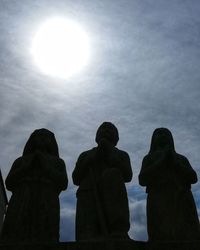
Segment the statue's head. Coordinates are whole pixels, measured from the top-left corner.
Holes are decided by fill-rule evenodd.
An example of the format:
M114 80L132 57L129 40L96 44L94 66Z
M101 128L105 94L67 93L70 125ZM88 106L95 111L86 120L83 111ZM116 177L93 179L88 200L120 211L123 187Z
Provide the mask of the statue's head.
M58 147L54 134L50 131L46 129L42 128L43 129L38 129L33 132L29 138L24 148L23 155L31 154L37 150L42 151L40 152L45 152L52 155L59 156Z
M98 145L99 143L102 139L105 139L109 141L115 146L116 146L119 139L119 136L118 131L114 124L113 124L110 122L103 122L98 129L96 135L96 139L95 139Z
M158 149L162 149L167 147L170 148L175 151L174 142L172 134L169 129L165 128L158 128L154 130L152 137L151 143L150 152L156 151Z

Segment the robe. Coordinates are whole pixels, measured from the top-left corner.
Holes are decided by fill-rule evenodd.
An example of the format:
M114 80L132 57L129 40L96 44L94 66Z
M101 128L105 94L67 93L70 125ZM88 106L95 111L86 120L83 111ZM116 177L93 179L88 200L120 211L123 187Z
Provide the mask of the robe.
M121 150L114 148L112 158L107 162L102 156L98 157L97 148L92 149L82 153L79 157L72 175L74 184L79 186L77 193L76 224L76 240L95 240L102 239L106 237L114 237L127 238L128 232L130 226L129 219L129 213L127 193L125 186L125 182L129 182L132 178L132 171L128 154Z
M143 160L141 171L139 175L139 181L142 186L146 186L147 198L147 227L149 238L149 240L168 241L191 241L200 239L200 230L199 221L195 204L191 189L191 184L197 182L197 177L195 172L192 168L187 158L174 152L174 159L163 160L159 158L160 156L159 152L154 151L148 154Z
M20 157L15 161L5 181L7 189L13 193L9 202L1 236L1 240L7 242L54 242L59 241L59 224L60 216L59 193L67 188L68 180L64 161L58 157L46 153L36 152Z

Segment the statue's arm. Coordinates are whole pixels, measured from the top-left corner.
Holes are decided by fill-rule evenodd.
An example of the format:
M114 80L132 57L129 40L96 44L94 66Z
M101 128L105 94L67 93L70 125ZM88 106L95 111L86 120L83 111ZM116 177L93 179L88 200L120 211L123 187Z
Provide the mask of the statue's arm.
M176 167L176 171L179 175L183 181L184 182L186 182L192 184L196 183L198 180L196 172L194 170L190 164L187 158L183 156L179 156L177 160L175 165Z
M12 191L15 186L20 182L20 179L24 177L24 169L22 165L22 159L21 157L17 159L16 159L13 164L9 173L5 181L6 187L9 191Z
M54 165L51 167L49 167L46 169L47 173L52 180L53 180L56 185L60 190L64 190L67 189L68 183L68 179L66 169L65 162L60 158L59 158L56 163L56 165Z
M92 158L93 152L91 151L89 152L84 152L79 156L77 161L76 164L75 168L72 174L72 179L74 184L78 186L80 185L81 181L88 172L89 171L89 167L91 167L92 162Z
M151 161L149 160L148 156L145 156L143 160L141 169L138 179L139 177L139 184L142 186L146 186L151 183L159 176L160 172L160 168L161 168L163 163L162 160L163 160L162 158Z
M65 162L61 159L59 159L59 166L57 172L57 177L59 178L57 178L59 182L59 187L60 185L61 190L63 190L67 189L68 183L68 178L66 169Z
M110 167L115 167L119 168L121 172L125 182L130 182L132 178L133 175L132 170L129 154L124 151L120 150L114 150L109 160L110 162Z
M133 174L131 165L130 158L128 154L129 153L127 153L123 151L121 156L120 158L120 162L119 166L123 174L124 180L126 182L130 182L132 178Z

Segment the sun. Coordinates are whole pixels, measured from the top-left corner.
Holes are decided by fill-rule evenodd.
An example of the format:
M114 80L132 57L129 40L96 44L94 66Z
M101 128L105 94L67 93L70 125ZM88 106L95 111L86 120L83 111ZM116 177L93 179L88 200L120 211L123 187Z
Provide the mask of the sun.
M63 78L67 78L73 75L81 70L81 69L88 64L90 53L89 39L87 34L80 25L75 22L62 18L54 18L45 22L41 25L39 29L36 33L33 39L31 49L31 53L36 64L44 74L50 75L56 77Z

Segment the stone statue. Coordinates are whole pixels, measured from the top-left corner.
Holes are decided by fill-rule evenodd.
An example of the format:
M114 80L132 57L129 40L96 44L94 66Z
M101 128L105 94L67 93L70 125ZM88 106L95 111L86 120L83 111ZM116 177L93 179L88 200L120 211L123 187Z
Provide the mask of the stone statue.
M79 186L77 193L76 227L76 240L95 240L109 238L113 238L128 239L128 231L130 226L129 221L129 212L127 194L125 184L125 182L130 182L132 178L132 171L129 156L127 153L115 147L118 141L118 130L111 122L104 122L98 129L96 135L96 143L99 145L90 150L83 152L79 157L72 175L73 181L75 185Z
M165 128L159 128L154 131L152 138L149 154L144 157L140 174L139 175L139 184L146 187L147 197L147 228L150 241L156 240L161 241L191 241L200 239L200 230L198 217L195 204L191 190L191 184L196 183L197 181L197 176L186 157L176 153L174 146L173 138L171 132Z
M53 133L46 129L38 129L33 132L30 137L25 146L24 151L22 156L15 160L9 173L6 179L6 188L13 193L9 202L7 213L5 219L1 236L1 240L7 242L59 242L59 222L60 218L59 195L61 191L66 189L68 182L65 165L64 161L59 156L57 143Z

